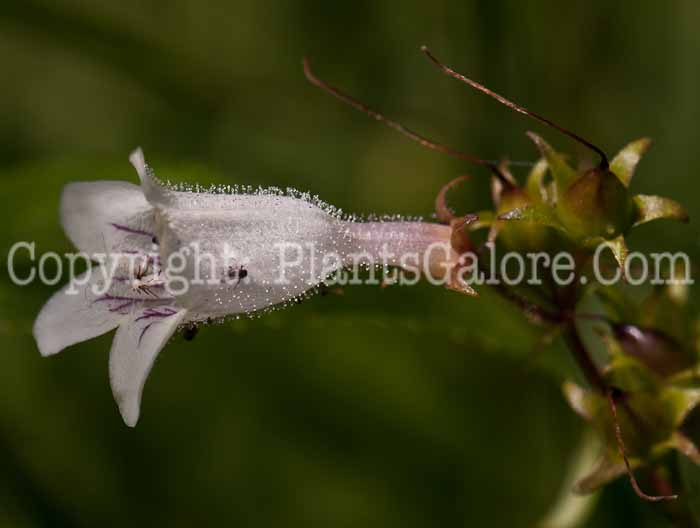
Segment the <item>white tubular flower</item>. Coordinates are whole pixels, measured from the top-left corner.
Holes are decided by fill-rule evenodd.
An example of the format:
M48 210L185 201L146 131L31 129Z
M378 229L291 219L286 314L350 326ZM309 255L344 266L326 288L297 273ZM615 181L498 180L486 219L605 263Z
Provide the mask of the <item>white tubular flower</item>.
M99 263L54 294L39 313L34 326L34 335L42 356L51 356L71 345L117 329L110 352L109 375L113 394L126 425L133 426L138 422L143 386L158 354L177 328L238 314L248 314L286 304L313 290L332 273L355 263L359 254L364 265L421 266L431 278L449 280L459 257L450 245L451 227L414 221L386 222L358 222L344 218L338 210L306 195L269 190L244 193L201 192L175 189L160 183L146 164L140 148L129 157L139 176L142 185L111 181L71 183L64 188L61 201L61 219L65 231L77 248Z

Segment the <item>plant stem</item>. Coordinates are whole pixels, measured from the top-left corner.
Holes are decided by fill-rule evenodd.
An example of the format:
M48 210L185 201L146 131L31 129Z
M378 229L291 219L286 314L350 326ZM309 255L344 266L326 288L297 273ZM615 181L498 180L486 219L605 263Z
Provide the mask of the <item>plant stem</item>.
M567 324L567 328L564 334L564 338L576 361L590 385L602 394L606 394L607 386L599 369L588 352L580 336L573 320Z

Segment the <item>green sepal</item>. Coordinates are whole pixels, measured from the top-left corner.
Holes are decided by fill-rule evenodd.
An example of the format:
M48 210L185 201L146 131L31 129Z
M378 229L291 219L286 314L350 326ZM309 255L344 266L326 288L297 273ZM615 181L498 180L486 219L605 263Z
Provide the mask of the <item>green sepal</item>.
M668 378L667 383L679 388L700 389L700 372L697 367L692 367L676 374Z
M538 135L533 132L528 132L527 134L537 147L542 155L546 160L559 193L562 193L577 176L576 171L570 167L563 157Z
M557 217L555 210L550 206L542 204L537 204L524 207L513 209L498 216L498 220L511 221L529 221L554 228L565 232L565 229Z
M604 333L600 337L603 342L610 357L614 357L626 354L624 350L620 344L613 335Z
M470 223L466 228L470 231L474 231L482 229L491 227L496 221L496 214L492 211L480 211L475 214L478 216L478 219Z
M642 363L635 358L624 354L617 354L612 356L611 361L606 370L606 379L609 385L616 387L628 393L644 393L655 394L659 392L660 388L659 378Z
M585 240L584 245L590 248L594 248L600 244L604 244L608 246L613 254L614 257L619 266L624 272L625 262L629 252L623 235L619 235L618 237L608 240L601 237L593 237Z
M682 433L678 432L675 432L666 444L669 448L674 449L689 459L696 464L700 466L700 451L697 446L692 440Z
M608 241L609 246L611 249L618 264L623 271L625 268L625 263L629 252L623 235L619 235L618 237L612 240Z
M659 219L674 219L685 223L689 221L689 217L682 205L675 201L664 197L652 195L640 195L633 196L633 200L636 210L635 212L636 216L634 226Z
M700 389L694 388L688 388L668 387L662 391L661 400L668 409L669 417L672 421L674 427L680 427L683 422L690 412L697 407L700 402Z
M610 164L610 171L615 174L626 187L628 187L633 176L636 167L644 153L646 152L651 144L650 138L642 138L628 144L614 157Z
M579 480L574 486L573 491L578 494L585 495L592 493L626 473L626 466L622 459L613 459L606 453L597 463L593 471L585 477ZM640 461L636 459L630 459L631 469L635 469L641 465Z
M527 179L526 186L527 192L533 202L544 202L549 200L548 191L544 181L548 168L548 162L542 157L533 167L530 172Z
M565 399L574 412L583 418L588 421L592 420L596 410L595 407L595 403L590 392L578 385L569 381L565 381L562 386L562 391Z

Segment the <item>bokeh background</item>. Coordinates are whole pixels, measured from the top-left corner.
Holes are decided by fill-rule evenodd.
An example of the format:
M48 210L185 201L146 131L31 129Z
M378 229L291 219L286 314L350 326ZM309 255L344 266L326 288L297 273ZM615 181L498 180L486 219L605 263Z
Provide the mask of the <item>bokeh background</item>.
M212 526L539 526L561 492L584 429L560 396L561 380L578 376L561 344L538 350L538 333L512 308L487 292L476 300L425 285L409 288L353 287L265 317L203 328L193 343L176 336L162 354L146 386L141 420L135 431L123 426L107 384L107 357L111 335L80 344L51 359L41 359L31 336L32 319L55 288L36 284L21 288L9 282L5 259L10 246L18 240L36 241L38 252L72 250L57 220L60 187L72 180L137 179L125 158L139 144L160 176L173 180L289 186L312 192L349 212L430 215L435 193L444 182L468 170L477 176L469 188L455 193L454 205L464 211L488 206L487 174L413 144L311 87L301 73L301 56L309 55L318 74L388 114L443 142L490 159L534 160L536 154L523 132L537 129L560 148L578 153L575 144L439 74L417 50L423 43L456 68L590 138L612 153L628 141L647 134L656 141L633 182L635 192L660 193L683 201L693 218L699 216L697 127L700 116L700 5L696 1L654 2L596 0L587 2L431 0L322 1L246 0L115 2L5 0L0 10L0 226L0 526ZM665 526L654 508L640 502L622 480L602 493L586 526ZM697 227L662 223L638 229L629 242L634 248L698 251ZM32 262L20 257L17 272L28 273Z

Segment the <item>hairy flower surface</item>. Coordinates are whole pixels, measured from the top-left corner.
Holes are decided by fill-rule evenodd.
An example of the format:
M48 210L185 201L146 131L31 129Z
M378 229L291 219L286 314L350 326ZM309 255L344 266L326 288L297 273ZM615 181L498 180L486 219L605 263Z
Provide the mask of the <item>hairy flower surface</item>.
M268 190L244 193L197 192L165 186L154 177L139 148L129 157L141 180L141 185L111 181L71 183L65 187L61 201L61 220L66 233L77 248L99 263L72 281L48 301L36 319L33 333L42 356L54 355L69 346L116 329L109 360L109 373L112 391L126 425L133 426L138 422L143 387L157 355L178 328L237 314L247 314L282 305L314 289L331 274L350 265L384 265L420 268L453 288L451 271L459 259L450 242L453 232L449 226L415 221L361 222L343 217L340 211L308 195Z

